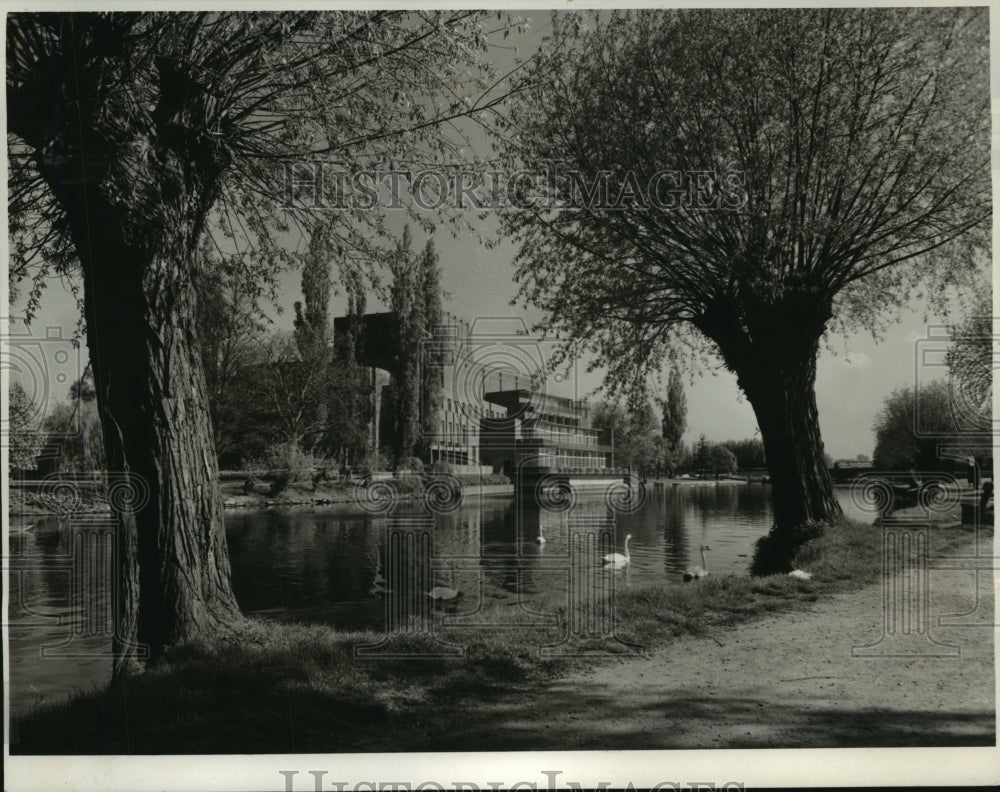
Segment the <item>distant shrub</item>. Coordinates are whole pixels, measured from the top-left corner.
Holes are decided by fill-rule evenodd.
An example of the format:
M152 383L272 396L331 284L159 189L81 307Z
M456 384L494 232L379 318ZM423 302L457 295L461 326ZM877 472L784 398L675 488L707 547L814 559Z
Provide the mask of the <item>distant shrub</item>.
M423 493L424 489L424 481L420 476L412 475L408 475L396 479L394 484L397 494L402 496L419 495Z
M422 473L424 470L424 463L417 457L408 457L401 461L398 470L401 473L407 472L418 473Z
M355 473L363 477L370 475L375 472L388 470L391 466L389 459L383 452L373 451L367 454L353 469Z
M272 444L267 450L265 458L265 467L269 472L271 480L270 494L273 498L292 485L304 485L315 487L314 475L316 471L325 468L327 464L324 459L305 452L293 441Z
M481 474L473 473L461 473L452 475L465 485L509 485L512 483L510 478L504 474L500 473Z

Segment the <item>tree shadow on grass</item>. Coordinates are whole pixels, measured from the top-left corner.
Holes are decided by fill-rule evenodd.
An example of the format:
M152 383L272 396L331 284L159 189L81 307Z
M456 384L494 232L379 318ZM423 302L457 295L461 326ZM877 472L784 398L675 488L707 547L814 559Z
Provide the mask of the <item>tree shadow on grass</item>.
M991 746L996 744L995 717L989 712L857 709L839 708L820 698L783 704L752 698L738 699L683 695L654 697L637 707L634 701L618 702L592 691L578 690L568 695L549 692L527 696L528 700L478 714L471 707L463 717L453 717L449 734L429 734L421 750L611 750L736 748L911 747Z
M12 724L11 754L294 753L432 751L856 747L938 747L995 745L995 719L990 712L856 709L840 707L819 696L780 703L750 696L738 699L664 692L644 697L613 698L596 685L578 684L572 689L510 682L501 695L497 685L487 685L489 696L465 679L449 702L444 684L425 699L408 701L403 691L395 704L358 687L325 692L266 668L222 683L180 677L166 685L149 674L101 692L77 696L69 703L40 710Z

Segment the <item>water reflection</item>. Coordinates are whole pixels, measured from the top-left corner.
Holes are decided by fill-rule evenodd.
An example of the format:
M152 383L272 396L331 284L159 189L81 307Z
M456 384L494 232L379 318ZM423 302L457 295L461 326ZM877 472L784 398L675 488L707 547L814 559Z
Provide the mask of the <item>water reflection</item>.
M275 619L327 624L343 629L385 629L389 606L401 608L394 617L398 626L446 616L472 623L488 606L507 606L527 624L552 621L531 603L569 597L599 597L611 581L618 587L677 584L688 566L701 564L698 547L711 545L708 563L712 575L747 575L755 541L769 530L772 519L769 488L761 486L710 486L650 487L646 502L633 514L614 516L601 497L582 496L569 511L542 511L533 503L508 497L472 499L451 513L432 516L415 503L388 517L348 514L334 510L235 512L226 516L234 589L242 610ZM104 684L111 677L110 640L105 621L90 619L83 610L109 598L110 554L106 546L80 543L111 528L106 521L40 518L28 532L11 525L10 654L12 711L17 712L76 690ZM604 553L623 550L625 534L631 534L631 563L626 571L605 571L599 561ZM392 531L426 531L428 544L411 543L390 559ZM453 588L463 593L458 602L429 596L434 587ZM98 548L83 565L77 558L83 546ZM839 491L842 506L850 512L848 492ZM403 590L410 593L393 604L390 596Z
M10 674L10 707L12 713L22 712L38 704L62 698L77 690L103 687L111 678L111 605L112 525L108 519L49 519L38 519L30 530L12 519L10 529L8 634Z

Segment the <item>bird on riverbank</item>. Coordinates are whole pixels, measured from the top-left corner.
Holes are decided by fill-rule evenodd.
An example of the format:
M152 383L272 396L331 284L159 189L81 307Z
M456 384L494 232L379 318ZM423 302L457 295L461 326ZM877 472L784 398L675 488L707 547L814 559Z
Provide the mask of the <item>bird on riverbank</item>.
M612 568L622 568L628 566L630 563L629 541L632 534L628 534L625 539L624 554L618 553L611 553L604 556L603 559L605 566Z
M789 577L800 580L809 580L812 578L812 574L802 570L798 569L794 569L788 573Z
M709 574L705 552L711 549L708 545L703 545L700 549L702 567L689 567L685 572L682 579L686 582L707 577Z
M428 596L438 605L449 604L456 604L463 597L463 593L456 588L455 575L454 567L452 565L450 573L450 578L451 586L435 586L428 592Z

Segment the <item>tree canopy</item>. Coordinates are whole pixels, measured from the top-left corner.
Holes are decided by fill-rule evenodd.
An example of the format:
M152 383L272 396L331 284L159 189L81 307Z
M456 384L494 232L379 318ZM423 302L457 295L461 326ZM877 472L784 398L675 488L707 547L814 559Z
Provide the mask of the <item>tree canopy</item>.
M982 291L972 307L971 314L952 329L951 344L946 358L953 409L958 413L955 417L965 432L973 431L988 434L992 431L992 405L994 356L993 345L992 296L990 291Z
M668 381L666 397L661 400L662 416L662 436L666 440L668 448L673 452L679 448L686 427L687 405L680 373L676 367L671 369Z
M451 121L472 116L487 126L506 94L523 88L520 69L497 75L484 55L522 22L499 12L382 10L378 11L10 14L7 31L7 90L10 168L10 286L29 280L28 316L36 313L46 276L77 271L80 257L64 218L68 204L53 185L88 185L118 209L117 224L133 244L152 248L165 242L164 205L172 192L201 182L212 187L199 211L215 247L247 269L263 263L249 280L265 293L279 269L299 265L299 254L285 236L291 226L331 225L325 242L340 267L370 276L377 270L380 240L386 240L383 213L347 202L335 212L315 212L334 191L329 179L317 193L314 164L321 159L334 163L340 175L380 168L404 169L430 161L443 168L467 160L468 133ZM347 179L342 189L356 192L360 186ZM52 107L60 108L62 122L52 117Z
M44 435L40 430L38 418L38 409L19 382L11 382L8 391L8 411L7 428L5 432L8 450L8 466L10 471L34 469L37 458L42 449Z
M907 387L896 390L886 399L873 427L875 432L874 463L877 467L893 470L905 470L914 469L928 471L940 469L942 460L938 447L955 438L956 430L948 384L940 380L917 387Z
M608 368L611 388L641 386L666 355L703 347L705 335L731 368L738 350L718 345L726 334L757 339L769 332L766 315L781 333L790 314L812 310L820 333L829 326L882 329L893 308L922 293L932 300L982 274L990 216L987 16L983 9L887 9L627 11L592 15L557 14L537 68L554 75L514 104L504 150L514 163L537 176L535 210L507 212L505 229L522 243L517 260L522 299L546 310L545 327L559 329L569 352L589 347ZM587 200L585 189L596 188L598 200Z
M556 15L536 67L547 76L540 89L515 100L500 147L514 168L538 175L533 184L522 178L520 201L503 215L504 230L520 244L516 262L521 299L542 309L541 329L563 339L561 361L589 350L607 371L606 387L640 403L652 377L666 362L714 352L733 373L755 411L771 475L775 506L774 544L766 553L770 572L788 569L798 524L840 516L824 455L815 396L816 358L829 329L882 329L897 308L922 292L938 306L955 287L974 285L988 259L991 204L987 13L975 8L839 9L653 10Z

